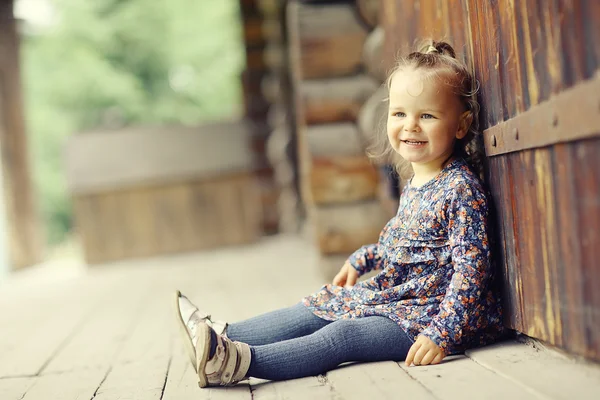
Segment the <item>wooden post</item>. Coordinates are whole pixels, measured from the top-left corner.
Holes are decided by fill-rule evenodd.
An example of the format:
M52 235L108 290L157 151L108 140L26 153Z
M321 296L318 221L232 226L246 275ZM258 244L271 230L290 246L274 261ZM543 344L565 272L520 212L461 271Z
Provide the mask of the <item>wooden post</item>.
M42 247L38 216L36 210L28 160L27 141L23 110L23 103L21 91L19 56L19 41L16 22L13 15L13 4L11 0L0 0L0 136L1 162L4 185L4 201L5 205L9 259L13 269L32 265L40 261L42 257Z

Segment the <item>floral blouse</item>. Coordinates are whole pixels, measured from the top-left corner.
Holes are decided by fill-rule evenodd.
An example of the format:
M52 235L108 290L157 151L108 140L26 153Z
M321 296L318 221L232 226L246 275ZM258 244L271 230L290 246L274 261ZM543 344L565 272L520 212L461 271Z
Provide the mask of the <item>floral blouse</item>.
M358 283L350 289L329 284L322 287L320 291L303 299L303 304L317 316L327 320L373 316L385 316L396 322L414 342L418 334L428 337L448 355L462 352L466 349L490 343L498 338L503 331L500 303L492 287L492 276L487 228L488 206L485 192L478 178L461 158L446 166L438 176L420 187L412 187L409 182L401 196L398 212L383 228L377 244L363 246L350 256L349 262L361 275L374 269L381 270L376 276Z

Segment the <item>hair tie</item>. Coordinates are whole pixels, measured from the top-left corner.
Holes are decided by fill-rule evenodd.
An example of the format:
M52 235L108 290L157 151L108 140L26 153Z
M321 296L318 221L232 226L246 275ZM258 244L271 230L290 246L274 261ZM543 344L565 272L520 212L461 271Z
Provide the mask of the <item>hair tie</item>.
M426 51L425 53L428 54L434 52L439 53L439 52L433 45L429 45L429 46Z

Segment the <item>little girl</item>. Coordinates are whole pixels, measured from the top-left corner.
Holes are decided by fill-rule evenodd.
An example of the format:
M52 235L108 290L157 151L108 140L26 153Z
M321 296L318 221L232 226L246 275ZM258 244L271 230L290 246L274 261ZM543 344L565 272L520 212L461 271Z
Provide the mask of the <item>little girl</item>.
M473 122L478 110L473 88L475 82L465 65L456 59L453 48L445 42L433 42L424 49L400 60L388 78L389 108L387 123L387 142L392 153L411 163L414 174L402 193L397 214L384 227L377 244L364 246L353 253L332 282L295 305L232 324L212 320L177 291L175 299L179 324L201 387L234 384L247 377L281 380L321 374L345 362L405 360L406 365L439 364L445 356L495 341L503 331L499 302L493 290L489 243L487 233L488 203L480 180L470 164L476 159L470 145L476 133ZM370 279L357 283L357 277L374 269L382 271Z

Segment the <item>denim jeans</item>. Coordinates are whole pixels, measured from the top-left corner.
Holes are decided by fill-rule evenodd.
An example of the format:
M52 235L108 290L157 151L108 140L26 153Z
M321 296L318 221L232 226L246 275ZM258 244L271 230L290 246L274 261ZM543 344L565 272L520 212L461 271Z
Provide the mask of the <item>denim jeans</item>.
M302 304L297 304L291 307L277 310L241 322L229 324L226 335L232 340L246 343L251 346L252 358L248 374L253 377L272 380L283 380L317 375L330 370L345 362L361 362L393 360L398 361L404 360L411 346L412 342L403 330L394 322L386 317L376 316L352 319L343 319L331 322L317 317Z

